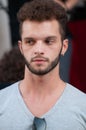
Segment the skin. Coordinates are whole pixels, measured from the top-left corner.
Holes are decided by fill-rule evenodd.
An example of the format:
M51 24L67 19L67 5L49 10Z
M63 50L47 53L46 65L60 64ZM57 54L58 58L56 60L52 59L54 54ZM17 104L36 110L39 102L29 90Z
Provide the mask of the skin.
M19 47L22 54L26 59L30 67L36 71L34 72L33 72L29 69L28 68L26 64L25 69L25 73L24 78L20 83L19 88L22 96L27 106L33 115L37 116L38 117L42 116L43 114L47 112L53 107L56 102L60 97L64 90L66 86L66 83L61 80L59 74L59 56L60 54L64 55L67 50L68 46L68 40L66 39L62 41L61 39L60 28L59 23L55 20L40 22L25 20L22 26L22 30L21 37L22 41L19 41ZM42 73L48 69L55 60L57 57L58 61L56 65L49 72L40 75L40 71Z

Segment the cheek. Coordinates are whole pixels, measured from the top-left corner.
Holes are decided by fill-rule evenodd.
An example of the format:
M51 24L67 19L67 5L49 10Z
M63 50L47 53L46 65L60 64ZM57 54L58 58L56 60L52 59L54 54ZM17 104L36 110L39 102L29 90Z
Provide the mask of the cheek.
M62 47L63 46L58 47L57 46L53 48L52 47L50 55L54 56L52 57L56 57L61 53Z
M61 51L62 49L58 50L55 50L52 60L55 60L57 57L58 59L61 54Z
M22 51L25 56L27 56L31 55L30 52L31 54L31 50L29 46L24 44L22 44Z
M24 47L22 52L24 56L27 60L30 60L32 55L29 49L28 49Z

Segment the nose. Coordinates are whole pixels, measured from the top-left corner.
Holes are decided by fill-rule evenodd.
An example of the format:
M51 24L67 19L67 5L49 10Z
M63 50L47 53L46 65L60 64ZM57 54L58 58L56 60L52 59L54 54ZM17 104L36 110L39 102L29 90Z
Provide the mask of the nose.
M44 53L44 46L43 42L40 41L36 43L34 47L34 53L35 55L39 54L43 55Z

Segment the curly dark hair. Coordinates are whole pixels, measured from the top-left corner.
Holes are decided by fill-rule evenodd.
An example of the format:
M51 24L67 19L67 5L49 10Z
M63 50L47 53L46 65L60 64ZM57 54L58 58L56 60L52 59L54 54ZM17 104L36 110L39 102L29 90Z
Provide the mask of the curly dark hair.
M25 20L29 19L28 20L32 21L43 22L43 21L56 19L59 22L60 26L60 32L62 36L62 39L66 38L65 37L65 32L67 20L67 15L65 9L63 7L53 0L33 0L29 2L27 2L22 6L17 14L17 17L20 24L20 35L22 31L22 24Z
M24 69L25 63L23 58L21 54L19 49L17 48L19 47L13 47L11 50L5 53L0 61L0 83L13 83L18 81L22 79L23 79L24 75Z

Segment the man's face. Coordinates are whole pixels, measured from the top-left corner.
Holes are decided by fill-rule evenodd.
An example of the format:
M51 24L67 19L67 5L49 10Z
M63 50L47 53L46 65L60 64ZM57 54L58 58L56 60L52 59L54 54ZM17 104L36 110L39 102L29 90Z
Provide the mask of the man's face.
M22 43L20 40L19 45L20 49L22 54L23 55L27 66L29 70L30 71L34 74L39 75L43 75L48 73L52 70L57 66L58 66L59 61L61 53L62 54L64 54L67 48L67 40L64 40L62 44L61 38L60 29L59 23L56 20L40 22L33 22L28 20L24 22L22 26L22 33L21 35L22 39Z

